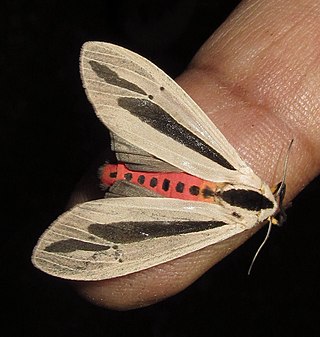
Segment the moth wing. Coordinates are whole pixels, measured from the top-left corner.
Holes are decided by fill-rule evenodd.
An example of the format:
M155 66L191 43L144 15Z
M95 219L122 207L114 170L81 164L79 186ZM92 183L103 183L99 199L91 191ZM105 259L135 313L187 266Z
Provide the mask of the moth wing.
M161 197L161 195L151 190L150 190L138 185L125 180L118 180L111 186L109 188L106 194L105 195L106 198L115 197Z
M246 219L242 222L231 214L226 213L225 209L208 203L194 202L173 199L153 198L125 198L103 199L89 202L78 205L63 214L49 227L40 239L34 250L32 260L35 266L49 274L67 279L80 280L99 280L112 278L140 271L179 257L207 246L219 242L247 229L255 224L255 219Z
M219 182L227 182L247 185L256 188L260 188L262 182L242 160L234 149L207 116L182 88L163 72L148 60L126 49L112 44L100 42L88 42L83 45L80 60L80 69L83 82L88 97L94 106L96 114L108 128L112 132L132 145L181 170L204 179Z
M111 132L111 146L112 150L116 153L116 156L119 162L124 162L130 170L140 171L159 172L175 172L182 171L175 167L151 155L147 152L131 144L115 134Z

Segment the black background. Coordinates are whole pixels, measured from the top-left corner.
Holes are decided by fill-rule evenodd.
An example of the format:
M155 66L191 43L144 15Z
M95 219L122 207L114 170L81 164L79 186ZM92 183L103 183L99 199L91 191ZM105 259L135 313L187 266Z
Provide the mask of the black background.
M173 77L182 71L200 46L224 20L239 1L144 1L66 1L7 1L1 3L2 29L0 62L1 70L1 118L0 129L2 162L1 167L2 205L1 232L1 272L2 336L114 336L233 336L237 335L256 336L314 336L320 334L319 323L319 222L317 214L319 202L319 178L298 196L288 214L289 220L281 229L273 229L271 237L261 253L250 278L246 274L248 266L265 234L263 230L183 292L163 302L147 308L126 312L117 312L97 307L80 298L69 284L46 275L33 268L30 261L32 249L39 235L62 211L74 186L100 151L108 146L108 133L95 117L82 89L78 67L79 50L83 42L90 40L108 41L127 47L150 59Z

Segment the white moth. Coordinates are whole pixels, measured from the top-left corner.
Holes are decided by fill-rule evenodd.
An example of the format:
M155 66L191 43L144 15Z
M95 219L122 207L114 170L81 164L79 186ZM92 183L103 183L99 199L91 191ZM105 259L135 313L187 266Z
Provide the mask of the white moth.
M120 178L109 190L106 198L80 204L60 216L43 234L35 247L32 258L34 265L45 272L65 279L82 280L99 280L117 277L149 268L219 242L255 226L259 223L272 217L278 208L276 198L267 185L246 164L217 128L200 108L175 82L148 60L128 50L112 44L99 42L86 42L82 48L80 62L81 75L86 92L95 109L97 115L110 131L112 138L112 146L119 161L134 172L140 172L139 184ZM170 172L201 180L203 186L186 192L199 196L199 201L163 197L153 185L145 188L145 177L141 172L149 173L156 172ZM174 183L165 178L161 188L183 194L184 183Z

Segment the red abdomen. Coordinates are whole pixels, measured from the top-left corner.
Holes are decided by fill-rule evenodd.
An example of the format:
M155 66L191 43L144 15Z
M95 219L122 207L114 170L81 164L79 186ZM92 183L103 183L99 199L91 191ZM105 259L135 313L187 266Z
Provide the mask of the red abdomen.
M184 172L153 172L133 171L128 169L124 164L120 163L121 164L106 164L101 171L101 183L106 186L112 186L116 180L125 180L153 191L165 197L199 201L214 202L217 186L214 182L207 181Z

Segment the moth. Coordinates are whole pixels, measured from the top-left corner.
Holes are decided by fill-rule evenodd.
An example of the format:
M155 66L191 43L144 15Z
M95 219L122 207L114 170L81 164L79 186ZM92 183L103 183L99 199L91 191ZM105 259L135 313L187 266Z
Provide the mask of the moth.
M103 185L108 186L106 198L83 203L62 214L43 234L35 247L32 258L33 264L44 272L62 278L76 280L99 280L118 277L149 268L217 243L249 229L266 220L271 219L278 209L277 193L272 191L247 165L218 129L194 101L168 76L148 60L135 53L116 45L100 42L87 42L82 47L80 61L81 76L88 98L94 106L95 113L110 132L113 148L119 164L105 165L100 172Z

